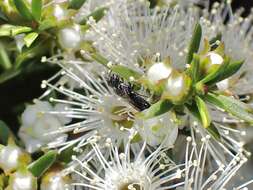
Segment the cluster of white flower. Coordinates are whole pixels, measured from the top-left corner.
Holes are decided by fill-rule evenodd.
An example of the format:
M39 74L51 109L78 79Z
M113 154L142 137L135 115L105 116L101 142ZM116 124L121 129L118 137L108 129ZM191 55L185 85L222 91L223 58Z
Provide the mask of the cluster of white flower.
M91 15L87 20L87 29L83 35L78 25L62 29L58 36L62 47L67 50L67 56L63 53L43 60L60 66L62 70L49 79L42 82L42 88L47 89L40 100L54 93L55 97L50 97L49 102L36 100L35 105L28 106L22 116L22 126L19 133L26 146L27 152L33 152L42 147L58 149L59 153L71 148L76 152L64 173L72 173L73 185L81 189L112 190L166 190L170 189L221 190L228 188L242 189L251 183L241 185L233 183L233 177L247 160L250 153L244 149L244 141L245 131L238 129L238 125L243 127L253 122L250 107L241 101L248 101L252 91L252 39L252 15L246 18L241 17L240 11L232 13L230 2L215 3L210 11L208 3L200 3L205 8L200 8L196 1L157 1L157 6L151 8L148 0L114 0L103 4L105 16L98 22ZM80 11L80 15L94 9L101 2L89 1ZM55 14L61 17L65 14L57 9ZM242 59L246 61L241 68ZM81 49L77 58L77 49Z

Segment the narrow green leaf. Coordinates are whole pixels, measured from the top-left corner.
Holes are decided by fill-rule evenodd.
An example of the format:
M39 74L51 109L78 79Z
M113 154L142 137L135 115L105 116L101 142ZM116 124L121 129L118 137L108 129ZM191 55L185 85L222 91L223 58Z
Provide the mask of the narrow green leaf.
M13 0L14 3L16 8L20 14L22 16L26 19L29 20L33 20L33 18L32 14L27 6L24 1L25 0Z
M127 67L120 65L112 65L114 66L110 67L111 70L116 73L123 78L128 81L130 80L130 77L134 77L134 79L139 79L142 75L139 73Z
M210 125L211 121L208 109L205 103L200 97L196 96L195 98L196 104L198 108L200 115L203 127L206 128L208 128Z
M209 93L204 97L206 101L207 101L214 105L223 109L229 113L242 120L251 124L253 124L253 115L251 114L253 110L246 104L237 100L232 97L228 97L223 95L218 95L211 93Z
M198 52L199 49L202 36L202 29L200 23L197 23L194 30L192 38L190 43L189 50L187 57L187 63L190 64L193 58L193 54Z
M19 34L28 32L32 31L32 28L24 26L18 26L6 24L2 25L0 27L0 36L14 36Z
M15 68L19 68L23 62L27 60L35 57L39 57L45 55L50 49L50 41L48 40L40 40L42 41L37 41L31 45L32 46L26 49L20 54L16 57L15 64Z
M220 81L221 76L223 75L226 69L229 64L230 59L229 58L225 58L224 63L223 63L216 69L214 71L210 73L206 76L200 81L203 84L207 84L209 85L214 84L219 81Z
M8 19L5 15L1 9L0 10L0 19L5 20L3 21L8 21Z
M211 45L217 42L217 41L221 41L222 37L222 33L218 33L215 37L210 40L209 43Z
M228 78L233 75L240 69L244 62L245 61L237 61L233 62L228 64L230 65L228 65L223 73L220 78L219 81L221 81L227 78Z
M9 135L10 137L11 132L9 128L6 124L6 123L0 120L0 140L1 144L2 144L6 145L8 141Z
M57 22L55 18L47 18L41 22L38 29L39 31L43 31L57 26Z
M70 0L69 3L69 4L68 8L71 9L75 9L76 10L81 8L82 6L86 1L87 0Z
M0 37L3 36L11 36L11 30L14 26L15 25L3 24L5 25L1 25L0 28Z
M32 163L28 166L28 170L36 177L40 177L43 173L49 169L55 161L57 156L57 152L55 151L50 151L48 152L37 160Z
M14 36L18 35L19 34L30 32L32 31L32 28L24 26L13 26L11 29L11 35Z
M216 140L220 140L221 138L221 136L218 130L214 124L212 122L209 126L209 127L206 128L209 133L210 134L212 134L210 135L216 139Z
M194 104L190 105L186 104L187 109L188 109L193 116L201 122L202 122L200 114L197 106L195 102ZM213 137L217 140L221 139L220 138L220 136L219 132L216 127L215 127L213 123L212 123L206 128L210 135Z
M99 63L107 67L109 67L107 65L109 61L104 57L98 53L94 52L96 53L91 53L90 56Z
M6 50L6 49L2 43L0 41L0 66L5 70L7 70L11 68L12 66L11 62L9 58L9 56Z
M169 111L173 108L173 104L170 101L166 100L161 100L159 101L151 106L151 107L142 112L137 115L139 117L145 119L149 119L163 114Z
M104 17L105 13L106 12L108 8L107 7L104 7L100 8L96 10L87 16L82 19L79 24L84 25L86 25L89 18L91 17L97 22Z
M196 53L195 55L194 53L193 58L191 65L191 77L194 84L198 81L200 73L199 74L200 70L199 67L200 63L200 59L198 55Z
M39 34L35 32L34 32L27 34L24 38L25 45L28 47L30 47L32 44L37 38Z
M36 21L39 21L41 17L42 9L42 4L43 6L42 1L43 0L32 0L32 5L31 3L32 7L32 14Z

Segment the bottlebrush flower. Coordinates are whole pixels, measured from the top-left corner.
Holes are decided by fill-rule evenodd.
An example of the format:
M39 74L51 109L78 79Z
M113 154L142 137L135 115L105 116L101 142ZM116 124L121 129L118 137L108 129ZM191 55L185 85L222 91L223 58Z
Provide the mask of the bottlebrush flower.
M141 148L136 154L132 154L129 142L124 148L122 153L108 139L104 147L99 146L96 142L91 140L91 144L93 148L93 156L83 161L81 161L75 157L72 158L80 165L75 169L71 168L67 169L80 177L81 178L77 182L72 184L72 185L89 189L106 190L110 189L114 190L135 189L155 190L160 189L173 189L183 184L182 181L184 170L184 164L176 165L166 154L167 149L158 148L153 152L146 156L145 152L146 144L144 143ZM110 156L107 159L102 152L107 151Z
M46 80L42 82L42 87L49 87L49 91L55 91L67 97L67 99L55 98L50 98L50 102L65 104L68 108L62 112L48 111L47 114L53 114L67 118L71 118L76 121L68 125L63 126L56 130L51 132L51 134L73 133L68 141L59 144L53 143L51 147L62 147L60 151L77 143L75 150L87 144L87 139L95 135L100 137L102 144L107 138L111 138L113 143L119 146L123 143L125 144L130 138L134 142L138 142L142 139L145 139L151 145L155 146L159 144L165 139L167 139L167 146L172 146L177 137L177 127L173 126L173 122L167 121L168 117L166 115L143 122L142 120L138 120L135 115L139 110L134 101L138 101L134 98L130 98L129 94L134 92L129 85L120 79L116 78L105 72L92 74L78 64L73 62L71 64L71 68L65 66L59 60L55 60L64 70L58 75L47 81ZM63 76L67 77L68 81L73 81L77 84L79 88L69 89L68 84L59 82L53 85L51 81L60 76ZM167 130L167 134L163 134L163 130ZM113 85L109 83L118 83Z
M205 137L202 131L198 131L191 130L191 136L186 138L185 166L185 178L184 189L203 190L213 189L222 190L228 187L235 189L238 184L235 184L233 178L238 172L241 167L248 161L247 157L251 154L242 149L238 151L232 151L237 147L226 147L226 142L221 143L213 141L208 134ZM225 139L233 140L228 136L228 133L240 133L240 131L234 130L224 129L227 133L224 135ZM241 186L244 187L250 184L250 182ZM223 149L224 155L220 154ZM221 149L220 153L219 153L218 149Z

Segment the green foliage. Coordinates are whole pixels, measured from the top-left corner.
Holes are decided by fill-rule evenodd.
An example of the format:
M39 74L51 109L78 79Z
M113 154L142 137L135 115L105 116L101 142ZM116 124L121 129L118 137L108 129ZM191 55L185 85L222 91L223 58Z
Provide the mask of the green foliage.
M8 140L9 136L10 138L11 132L8 126L4 122L0 120L0 143L6 145L7 145Z
M13 1L15 5L17 10L18 10L19 14L23 16L25 19L29 20L33 20L33 16L27 5L24 0L13 0Z
M161 100L159 101L151 106L151 107L144 111L139 114L138 117L142 118L143 119L149 119L155 117L156 117L165 113L171 110L173 107L174 106L170 101L166 100Z
M42 156L37 160L32 163L28 166L28 170L36 177L40 177L44 173L51 167L56 160L57 156L57 152L55 151L50 151L48 152Z
M253 114L252 116L253 110L248 105L232 97L228 97L223 95L218 95L213 93L209 93L205 96L205 100L209 102L218 107L223 109L229 113L230 113L236 117L251 124L253 124Z
M200 24L201 23L197 23L194 29L194 30L191 41L189 47L189 51L187 57L186 63L190 64L193 58L194 53L197 53L199 49L200 44L202 36L202 28Z
M86 16L81 20L79 24L84 25L86 25L89 18L91 17L97 22L103 18L108 8L106 7L101 7L103 8L99 8L97 9L87 16Z
M123 78L128 81L130 80L130 77L134 77L135 80L140 78L142 75L139 73L127 67L120 65L114 65L110 67L111 70L115 73L116 73Z
M80 9L82 6L86 1L87 0L70 0L69 3L69 4L68 8L71 9Z
M40 21L42 12L42 7L43 3L42 0L32 0L31 10L33 17L33 19L34 17L36 21Z
M24 38L25 45L28 47L30 47L32 44L36 39L39 35L39 34L35 32L30 32L32 33L27 34Z

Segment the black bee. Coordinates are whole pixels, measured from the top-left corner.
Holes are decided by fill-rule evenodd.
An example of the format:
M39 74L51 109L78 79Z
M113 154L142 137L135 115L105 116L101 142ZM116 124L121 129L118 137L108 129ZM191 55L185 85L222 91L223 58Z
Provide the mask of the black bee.
M124 98L129 99L130 103L136 108L140 111L142 111L150 107L150 104L142 97L138 93L134 92L133 87L130 83L126 84L123 79L118 76L118 75L113 74L111 75L110 75L107 81L109 86L110 86L113 88L117 95L118 95Z

